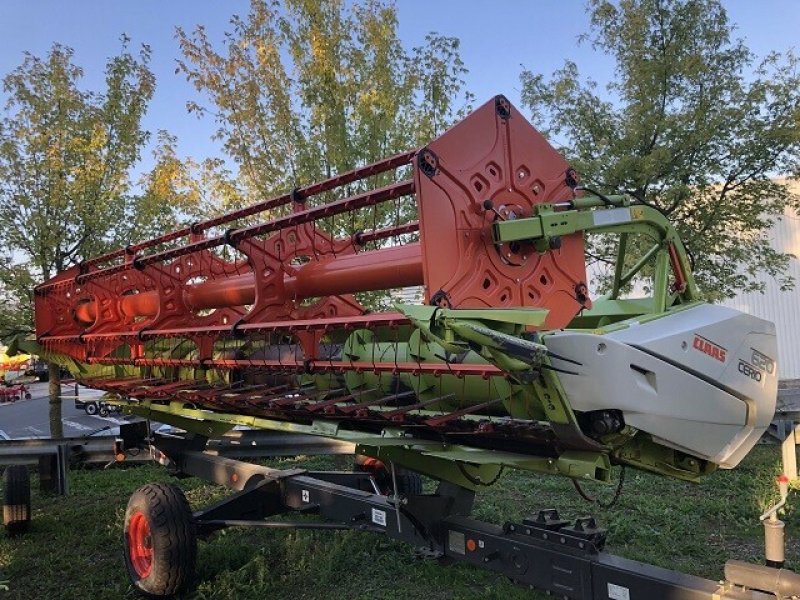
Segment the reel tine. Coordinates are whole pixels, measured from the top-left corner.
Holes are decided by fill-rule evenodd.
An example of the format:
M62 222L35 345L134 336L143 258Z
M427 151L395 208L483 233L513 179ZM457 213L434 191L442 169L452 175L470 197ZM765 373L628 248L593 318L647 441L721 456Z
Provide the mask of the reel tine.
M390 420L395 420L399 417L403 417L409 412L420 409L445 400L455 398L455 394L451 393L414 404L402 407L394 411L381 415Z
M403 399L411 396L415 396L416 394L413 390L411 391L405 392L384 397L376 400L372 400L351 406L346 407L342 407L341 411L346 414L357 413L360 411L365 411L369 408L375 406L381 406L397 400Z
M431 427L440 427L454 420L456 420L462 417L485 409L502 401L501 397L479 404L473 405L457 411L428 419L424 423Z

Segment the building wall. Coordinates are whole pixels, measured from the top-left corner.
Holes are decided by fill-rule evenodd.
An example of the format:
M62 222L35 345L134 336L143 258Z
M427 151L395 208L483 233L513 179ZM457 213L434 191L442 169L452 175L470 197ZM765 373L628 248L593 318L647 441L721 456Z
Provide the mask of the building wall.
M789 273L795 279L795 289L788 291L781 291L777 282L771 277L760 278L766 285L764 293L744 293L722 303L728 306L774 322L776 326L778 339L778 366L780 379L800 379L800 259L794 258L790 260ZM800 257L800 217L793 210L787 210L782 219L776 224L771 233L773 245L776 249ZM793 182L793 192L800 194L800 182Z

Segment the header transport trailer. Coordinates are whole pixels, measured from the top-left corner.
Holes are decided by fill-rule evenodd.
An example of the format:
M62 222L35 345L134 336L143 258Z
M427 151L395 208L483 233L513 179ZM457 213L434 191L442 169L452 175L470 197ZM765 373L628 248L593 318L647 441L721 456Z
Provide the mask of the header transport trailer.
M153 436L152 442L174 471L202 476L238 491L225 501L192 515L178 487L147 485L132 495L125 520L125 550L129 573L136 588L152 596L167 596L191 586L197 537L226 526L349 528L379 532L410 543L433 556L447 556L503 572L520 582L568 598L766 598L799 593L796 575L784 569L731 564L724 584L696 579L604 554L605 533L592 518L567 523L551 510L501 528L469 518L475 492L495 482L506 468L561 475L577 481L609 481L613 464L689 481L738 465L772 421L778 389L774 324L701 299L677 231L657 208L623 195L606 195L581 186L579 175L502 95L495 97L423 148L411 150L165 235L85 261L35 288L36 354L61 362L82 384L105 391L124 411L185 429L186 436ZM323 436L355 443L363 468L354 474L280 471L204 454L205 441L238 425ZM605 295L590 298L585 255L587 236L617 249ZM380 310L381 292L420 285L423 301ZM279 523L267 517L292 510L318 513L319 522ZM422 494L418 474L440 481L436 493ZM629 297L646 282L647 297Z

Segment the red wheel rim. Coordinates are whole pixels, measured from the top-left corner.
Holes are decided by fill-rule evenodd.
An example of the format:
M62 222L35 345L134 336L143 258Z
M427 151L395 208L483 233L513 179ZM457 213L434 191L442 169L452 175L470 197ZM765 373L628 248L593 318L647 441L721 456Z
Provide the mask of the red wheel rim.
M140 512L136 512L132 516L129 523L128 532L128 546L131 563L137 575L141 578L146 578L151 572L153 559L152 538L149 524L144 514Z

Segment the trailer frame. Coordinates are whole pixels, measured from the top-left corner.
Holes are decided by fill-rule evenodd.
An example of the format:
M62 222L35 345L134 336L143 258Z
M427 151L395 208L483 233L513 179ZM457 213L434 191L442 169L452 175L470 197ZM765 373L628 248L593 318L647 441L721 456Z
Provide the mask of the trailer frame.
M517 583L568 600L632 600L662 598L673 600L774 600L800 597L800 576L788 570L731 561L725 564L726 581L712 581L614 555L605 551L606 533L590 515L567 521L553 508L539 510L519 523L490 524L470 517L476 492L442 480L433 494L382 494L370 472L307 471L302 469L276 469L211 454L204 450L209 438L198 434L179 436L156 434L150 440L161 460L177 476L190 475L230 488L234 493L192 514L197 536L203 539L226 527L354 530L379 534L412 545L421 556L471 564L503 574ZM275 516L293 513L303 515L298 521L270 520ZM394 465L388 465L394 477Z

